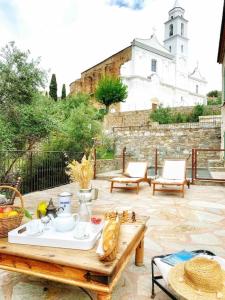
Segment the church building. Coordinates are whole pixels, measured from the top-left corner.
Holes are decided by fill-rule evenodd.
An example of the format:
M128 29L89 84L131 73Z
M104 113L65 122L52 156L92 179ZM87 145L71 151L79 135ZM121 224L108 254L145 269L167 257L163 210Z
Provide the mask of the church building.
M128 96L125 102L120 103L112 110L122 111L128 111L145 110L150 109L155 106L163 105L165 107L192 106L196 104L202 104L206 102L206 87L207 83L205 79L201 74L197 65L190 73L188 61L188 37L187 32L188 22L184 17L185 10L180 5L178 0L176 0L174 6L169 12L169 17L165 24L165 36L163 46L158 40L155 33L148 39L135 38L131 43L131 45L82 73L81 78L71 83L70 88L71 95L82 91L93 95L98 81L103 75L113 75L120 76L125 84L128 86Z

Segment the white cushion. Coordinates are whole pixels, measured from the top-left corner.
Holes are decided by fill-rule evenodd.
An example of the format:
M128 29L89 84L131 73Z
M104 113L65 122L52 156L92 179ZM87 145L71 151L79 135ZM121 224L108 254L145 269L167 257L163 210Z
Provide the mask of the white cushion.
M179 179L184 180L185 178L186 161L184 160L165 160L163 169L162 176L165 179Z
M162 184L166 184L164 185L169 184L183 184L185 180L177 179L169 179L160 177L152 181L155 183Z
M142 178L136 177L131 177L133 178L129 177L115 177L117 178L112 178L112 181L123 182L135 182L141 179Z
M147 163L145 162L129 162L126 170L124 174L130 177L143 178L144 178L146 173L147 167Z

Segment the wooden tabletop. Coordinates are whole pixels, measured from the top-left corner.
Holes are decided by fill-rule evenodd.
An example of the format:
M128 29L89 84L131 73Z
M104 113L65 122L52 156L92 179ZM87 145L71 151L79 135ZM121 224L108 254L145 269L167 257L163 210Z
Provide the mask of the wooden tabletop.
M93 249L85 251L86 250L78 250L58 248L27 245L17 244L8 243L7 239L0 239L0 254L6 254L21 257L23 257L39 261L52 263L86 270L91 271L98 272L107 275L111 275L116 267L118 263L125 254L126 256L126 251L132 248L135 243L140 235L144 233L145 227L145 222L140 223L139 222L132 224L122 224L121 227L118 251L116 259L112 262L106 263L99 261L98 256L96 253L96 245Z

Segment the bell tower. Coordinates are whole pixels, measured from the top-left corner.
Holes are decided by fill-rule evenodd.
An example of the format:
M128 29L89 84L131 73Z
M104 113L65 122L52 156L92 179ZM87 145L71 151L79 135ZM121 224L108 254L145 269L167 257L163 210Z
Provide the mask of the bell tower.
M188 52L188 45L187 30L187 26L188 22L184 17L185 10L180 6L179 0L175 0L174 6L169 12L169 20L165 22L165 36L164 45L171 53L171 54L175 55L176 59L179 57L185 57L187 60Z

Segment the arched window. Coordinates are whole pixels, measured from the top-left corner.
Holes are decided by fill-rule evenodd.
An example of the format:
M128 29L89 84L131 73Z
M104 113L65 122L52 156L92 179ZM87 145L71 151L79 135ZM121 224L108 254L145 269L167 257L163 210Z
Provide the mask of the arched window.
M157 72L157 60L156 59L152 59L151 62L151 71L153 72Z
M196 86L196 94L198 94L199 90L199 86L197 84Z
M169 47L169 51L171 52L172 51L172 47L170 45Z
M169 36L173 36L173 24L170 24L169 29Z
M181 45L181 53L185 52L184 51L184 47L185 46Z
M185 24L181 23L181 36L185 35L184 34L184 25Z

